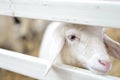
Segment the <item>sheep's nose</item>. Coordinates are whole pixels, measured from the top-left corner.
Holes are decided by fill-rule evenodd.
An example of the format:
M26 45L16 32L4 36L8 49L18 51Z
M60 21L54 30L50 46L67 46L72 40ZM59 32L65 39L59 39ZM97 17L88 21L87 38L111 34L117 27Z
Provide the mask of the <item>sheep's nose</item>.
M23 40L26 40L28 38L25 36L21 36L22 41Z
M111 65L111 62L110 61L100 60L99 59L99 63L105 67L107 69L109 69Z

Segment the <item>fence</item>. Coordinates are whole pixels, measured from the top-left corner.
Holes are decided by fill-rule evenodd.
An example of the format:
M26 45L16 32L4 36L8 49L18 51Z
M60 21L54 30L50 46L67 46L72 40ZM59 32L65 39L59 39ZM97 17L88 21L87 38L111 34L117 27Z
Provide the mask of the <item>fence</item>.
M1 0L0 3L0 15L6 15L11 16L24 17L38 19L43 19L47 20L60 21L72 23L84 24L91 25L106 26L110 27L119 28L120 24L119 22L120 20L120 15L119 17L120 11L120 2L118 1L90 1L84 0L86 1L62 0ZM0 49L0 68L1 68L15 72L28 76L38 79L49 80L80 80L78 79L85 80L90 80L88 79L95 80L120 80L120 78L110 76L106 75L103 76L92 73L87 70L82 69L69 66L61 64L56 64L49 73L47 77L43 78L43 74L44 74L46 68L49 61L35 57L22 54L15 52L10 51L2 49Z

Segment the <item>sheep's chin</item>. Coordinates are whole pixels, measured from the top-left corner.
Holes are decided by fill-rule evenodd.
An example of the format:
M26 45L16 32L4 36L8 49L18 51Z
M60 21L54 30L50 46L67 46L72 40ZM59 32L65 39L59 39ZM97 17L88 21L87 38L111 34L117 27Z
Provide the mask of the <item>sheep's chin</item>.
M104 75L108 73L110 71L103 71L92 67L88 67L88 69L94 73Z

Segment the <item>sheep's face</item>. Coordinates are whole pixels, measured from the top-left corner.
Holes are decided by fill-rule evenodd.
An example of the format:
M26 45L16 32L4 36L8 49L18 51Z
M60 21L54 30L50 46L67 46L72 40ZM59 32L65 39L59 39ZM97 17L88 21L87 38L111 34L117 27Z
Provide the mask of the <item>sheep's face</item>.
M89 69L94 72L101 73L101 74L106 73L110 70L111 66L111 63L106 50L103 40L103 32L102 28L94 27L83 27L82 29L76 28L75 30L75 26L74 28L70 29L66 32L66 41L69 48L70 51L71 49L71 54L81 63L83 63L82 66Z

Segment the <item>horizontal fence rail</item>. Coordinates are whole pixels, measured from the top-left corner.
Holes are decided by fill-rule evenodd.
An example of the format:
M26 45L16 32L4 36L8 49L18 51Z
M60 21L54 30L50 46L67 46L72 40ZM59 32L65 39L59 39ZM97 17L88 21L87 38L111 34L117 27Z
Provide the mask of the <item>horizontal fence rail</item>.
M86 80L90 80L88 79L95 80L120 80L120 78L108 76L106 75L103 76L92 73L90 71L78 68L65 65L61 64L57 64L54 66L53 67L49 73L48 73L47 77L43 78L43 75L48 63L48 61L35 57L34 57L27 55L15 52L2 49L0 49L0 67L4 69L19 73L24 75L38 79L47 80L80 80L78 79Z
M111 27L120 28L120 9L120 1L114 0L111 1L107 0L108 1L100 0L91 0L93 1L87 0L1 0L0 3L0 14L3 15L7 15L21 17L26 17L30 18L39 19L51 20L67 22L74 23L82 24L93 25L104 26Z
M0 49L0 68L1 68L15 72L25 75L30 77L37 78L39 79L44 72L45 68L46 68L47 62L48 61L44 60L34 57L26 55L19 53L6 50L2 49Z

